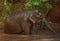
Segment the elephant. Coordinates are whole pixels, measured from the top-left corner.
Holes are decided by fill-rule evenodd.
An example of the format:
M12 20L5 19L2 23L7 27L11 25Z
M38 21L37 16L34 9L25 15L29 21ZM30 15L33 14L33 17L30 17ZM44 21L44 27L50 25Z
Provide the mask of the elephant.
M31 28L32 23L28 21L28 17L33 15L32 14L31 12L27 12L26 14L26 10L24 13L22 12L23 13L17 12L17 14L15 14L16 12L7 18L4 22L4 32L7 33L13 34L18 33L22 34L20 33L24 32L24 34L30 34Z

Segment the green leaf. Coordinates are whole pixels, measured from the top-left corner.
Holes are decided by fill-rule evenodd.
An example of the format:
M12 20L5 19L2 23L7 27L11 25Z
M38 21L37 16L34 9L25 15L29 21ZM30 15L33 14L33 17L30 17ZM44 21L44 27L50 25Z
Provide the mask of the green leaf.
M32 2L32 5L37 6L39 6L39 2Z
M25 8L30 10L31 8L32 10L32 6L29 2L25 4Z
M54 8L53 7L51 4L47 3L45 5L46 8L50 9Z

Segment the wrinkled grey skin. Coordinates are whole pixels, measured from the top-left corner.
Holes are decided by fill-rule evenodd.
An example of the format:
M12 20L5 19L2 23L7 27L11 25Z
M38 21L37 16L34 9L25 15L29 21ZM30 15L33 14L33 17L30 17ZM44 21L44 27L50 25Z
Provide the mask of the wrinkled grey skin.
M28 17L33 15L30 13L32 12L27 11L29 12L24 11L26 12L22 13L18 12L15 16L14 14L7 18L4 23L4 32L7 33L22 33L20 32L24 31L24 34L30 34L30 27L31 25L28 21Z

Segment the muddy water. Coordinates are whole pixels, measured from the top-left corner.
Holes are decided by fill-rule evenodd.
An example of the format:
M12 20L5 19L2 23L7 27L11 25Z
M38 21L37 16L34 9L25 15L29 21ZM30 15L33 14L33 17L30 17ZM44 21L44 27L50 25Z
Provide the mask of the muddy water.
M26 36L22 35L16 35L4 34L0 34L0 41L41 41L39 40L44 41L58 41L60 39L54 36L41 35L24 35Z

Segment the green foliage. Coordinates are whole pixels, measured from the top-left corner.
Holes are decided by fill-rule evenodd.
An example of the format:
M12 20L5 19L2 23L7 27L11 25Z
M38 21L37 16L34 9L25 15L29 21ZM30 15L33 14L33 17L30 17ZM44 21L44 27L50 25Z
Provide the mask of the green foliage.
M33 0L31 1L33 6L39 6L39 1L41 0Z
M40 9L41 12L44 13L44 9L48 8L47 9L52 9L53 8L53 6L47 2L48 2L49 0L30 0L26 2L27 4L25 4L25 8L28 9L28 10L32 8L34 9ZM27 4L28 4L28 5ZM27 6L26 6L27 5ZM28 8L29 7L29 8Z
M51 9L54 7L50 4L47 3L45 4L46 8Z
M54 7L52 5L48 3L48 0L27 0L25 4L23 5L25 5L25 9L29 10L40 9L41 13L44 13L44 9L49 8L47 9L52 9ZM3 5L2 10L5 10L5 14L4 12L3 14L0 18L0 23L6 19L8 16L9 18L9 15L15 10L15 6L18 5L13 3L15 3L19 1L20 0L4 0L4 7ZM56 0L56 1L57 1L58 0Z
M0 25L8 16L9 18L9 16L14 10L15 9L11 7L14 6L12 4L7 2L7 0L4 1L4 6L1 8L3 8L2 15L0 18Z
M36 0L36 2L32 2L32 5L35 6L39 6L39 4Z
M32 6L28 1L25 5L25 9L27 9L31 10L32 8Z

